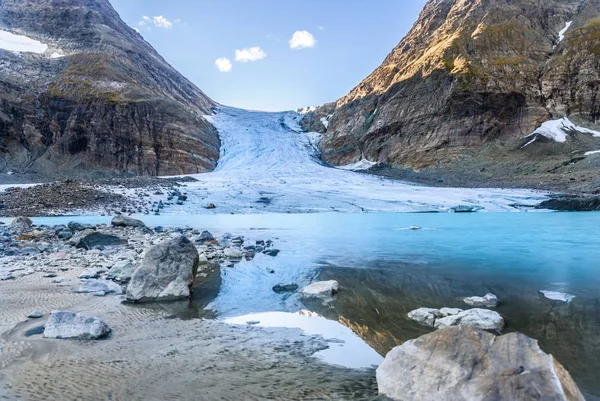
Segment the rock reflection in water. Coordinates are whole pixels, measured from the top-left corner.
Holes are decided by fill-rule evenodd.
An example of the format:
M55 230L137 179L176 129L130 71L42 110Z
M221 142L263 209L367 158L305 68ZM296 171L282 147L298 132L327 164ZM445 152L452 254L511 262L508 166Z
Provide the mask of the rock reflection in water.
M600 396L600 383L597 379L600 364L600 299L592 294L577 297L570 303L549 300L526 282L505 282L500 279L473 275L467 276L459 271L436 271L421 267L389 262L374 262L362 269L326 266L319 276L320 280L338 280L342 289L332 302L327 303L317 300L305 300L306 307L328 318L336 320L350 328L383 356L394 346L432 331L432 329L422 326L407 318L407 312L420 307L453 307L465 309L471 308L462 302L463 297L491 292L499 297L500 303L496 309L506 320L505 333L518 331L538 340L542 350L555 356L569 371L590 400Z

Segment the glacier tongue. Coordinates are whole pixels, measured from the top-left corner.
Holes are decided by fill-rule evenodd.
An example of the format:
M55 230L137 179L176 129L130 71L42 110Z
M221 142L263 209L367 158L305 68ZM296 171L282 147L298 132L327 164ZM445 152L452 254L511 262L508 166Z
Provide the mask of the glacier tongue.
M220 106L215 115L208 117L218 130L222 142L221 157L217 168L213 173L192 175L199 182L188 183L187 191L189 198L185 205L169 208L166 213L277 213L332 212L403 212L448 211L457 206L478 206L487 211L519 211L514 205L535 205L545 199L544 193L526 190L435 188L415 185L368 175L328 167L318 159L314 133L303 133L299 126L300 115L294 111L276 113L250 111ZM207 204L214 204L217 208L213 210L203 209Z

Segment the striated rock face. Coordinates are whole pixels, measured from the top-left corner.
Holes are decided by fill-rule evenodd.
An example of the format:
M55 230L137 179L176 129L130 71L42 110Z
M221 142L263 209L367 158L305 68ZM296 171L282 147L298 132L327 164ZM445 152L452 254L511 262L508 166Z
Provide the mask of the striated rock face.
M216 131L202 116L210 113L214 103L166 62L137 32L125 24L107 0L0 0L0 30L23 36L47 46L44 52L16 52L0 49L0 170L57 175L82 175L98 172L157 175L205 172L214 168L218 159L220 145Z
M568 181L597 180L598 160L583 154L588 151L600 149L600 139L588 134L573 132L565 143L558 143L539 135L537 140L524 147L533 137L526 138L546 121L568 117L578 126L598 130L600 107L597 99L600 85L600 2L596 0L430 0L410 32L375 71L346 96L338 100L321 144L323 160L335 165L351 164L363 158L396 167L420 170L444 166L442 170L466 173L481 172L479 182L487 178L509 182L516 177L527 175L552 184L549 174ZM313 129L317 112L307 114L305 126ZM561 41L558 33L571 22Z
M486 332L466 327L455 327L441 330L407 342L389 352L384 361L377 370L377 381L380 393L394 400L429 400L433 399L456 400L536 400L576 401L585 400L577 385L562 365L551 356L541 350L536 341L520 333L513 333L498 337Z

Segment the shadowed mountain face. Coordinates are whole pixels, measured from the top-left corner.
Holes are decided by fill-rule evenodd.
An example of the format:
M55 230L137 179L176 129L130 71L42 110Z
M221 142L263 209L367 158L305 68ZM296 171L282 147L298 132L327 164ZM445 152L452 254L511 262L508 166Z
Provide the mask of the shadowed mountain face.
M0 49L0 169L4 171L33 172L51 176L86 175L103 172L132 174L159 175L206 172L214 169L219 156L220 143L216 131L202 116L210 113L214 103L196 87L173 68L134 30L125 24L107 0L0 0L0 30L27 37L48 46L44 52L18 52Z
M410 32L375 71L346 96L338 100L321 144L323 160L336 165L350 164L362 158L400 168L421 171L434 170L463 177L466 184L491 184L539 186L542 180L547 187L569 187L589 190L600 187L598 154L584 156L586 152L600 149L600 139L588 134L571 133L565 143L558 143L542 136L528 146L522 147L533 138L526 138L546 121L567 117L579 126L598 130L600 113L598 98L600 82L600 2L596 0L430 0ZM322 132L324 127L310 127L309 120L319 122L312 112L303 125ZM570 23L562 38L558 34Z

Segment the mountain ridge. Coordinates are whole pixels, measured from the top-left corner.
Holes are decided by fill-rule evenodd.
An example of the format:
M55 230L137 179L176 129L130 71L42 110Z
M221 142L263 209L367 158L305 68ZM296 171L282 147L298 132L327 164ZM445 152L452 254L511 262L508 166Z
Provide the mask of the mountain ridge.
M42 54L0 50L0 84L4 93L0 102L0 154L4 163L0 167L3 171L30 172L58 176L106 174L165 175L205 172L214 169L218 160L220 144L216 130L203 118L216 104L166 62L140 34L125 24L107 0L0 0L0 29L47 44L48 50Z
M430 0L425 6L414 26L378 68L348 94L337 101L326 131L315 122L329 113L320 110L307 114L303 123L305 129L324 132L321 148L323 160L334 165L351 164L363 158L397 169L401 177L408 177L401 170L437 172L442 180L454 174L452 182L464 185L509 185L593 191L600 187L597 157L583 156L586 152L600 149L600 141L583 133L572 133L566 143L560 145L540 135L532 145L523 147L531 138L525 139L548 120L570 117L577 125L598 130L598 101L600 50L595 39L600 33L600 3L596 0L520 0L512 1L472 0ZM569 21L573 21L560 42L559 35Z

